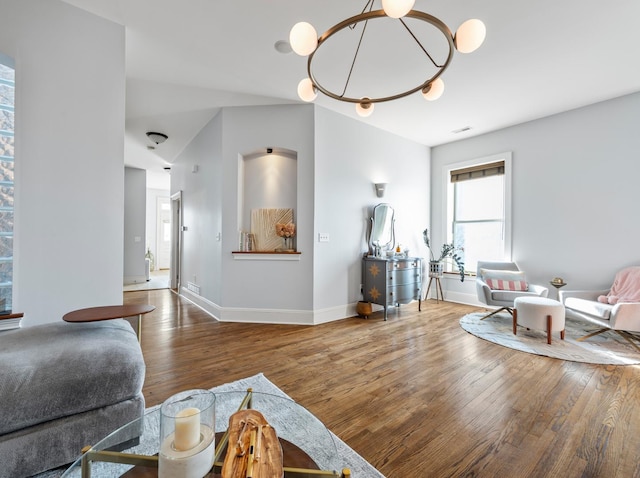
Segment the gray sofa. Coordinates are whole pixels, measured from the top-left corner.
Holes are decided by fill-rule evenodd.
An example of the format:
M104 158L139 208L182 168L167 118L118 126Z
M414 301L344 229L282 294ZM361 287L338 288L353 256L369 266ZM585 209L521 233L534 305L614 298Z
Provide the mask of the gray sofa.
M79 456L82 447L93 444L117 428L143 414L145 405L142 390L146 367L134 330L127 321L120 319L102 322L76 323L59 322L7 331L0 334L0 477L21 477L28 476L72 462Z

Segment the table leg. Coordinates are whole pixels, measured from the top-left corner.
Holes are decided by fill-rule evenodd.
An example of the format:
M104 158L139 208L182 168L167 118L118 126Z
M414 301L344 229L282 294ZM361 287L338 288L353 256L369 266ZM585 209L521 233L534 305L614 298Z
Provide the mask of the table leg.
M137 333L137 337L140 344L141 342L141 334L142 318L142 314L138 314L138 320Z
M91 478L91 464L88 457L88 454L84 454L81 461L81 477L84 478Z

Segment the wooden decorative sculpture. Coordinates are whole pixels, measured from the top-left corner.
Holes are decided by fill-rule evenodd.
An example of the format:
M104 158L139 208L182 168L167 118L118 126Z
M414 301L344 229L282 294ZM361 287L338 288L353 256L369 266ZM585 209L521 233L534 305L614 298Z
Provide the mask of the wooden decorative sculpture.
M226 455L222 469L222 478L283 478L284 474L283 463L283 452L275 430L267 421L261 413L251 408L234 413L229 420L229 438Z

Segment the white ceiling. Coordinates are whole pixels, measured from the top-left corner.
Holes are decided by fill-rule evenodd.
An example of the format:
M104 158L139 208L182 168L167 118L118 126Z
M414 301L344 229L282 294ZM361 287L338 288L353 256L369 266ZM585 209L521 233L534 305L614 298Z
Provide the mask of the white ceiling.
M361 121L432 147L640 90L640 30L636 25L640 14L640 0L561 0L518 1L510 0L417 0L414 9L425 11L441 19L453 32L467 18L480 18L488 28L484 45L471 55L455 54L451 65L443 75L446 86L444 95L435 102L425 102L419 93L391 102L377 104L373 115ZM120 24L126 27L126 68L127 76L125 164L150 170L149 182L168 181L162 167L169 165L221 106L297 103L297 83L306 76L306 59L293 54L281 54L274 49L275 41L288 39L289 30L297 21L309 21L321 33L345 18L361 12L365 0L65 0L66 2ZM375 68L357 70L371 81L388 85L402 82L425 63L421 58L414 62L407 49L375 45ZM316 104L358 119L351 104L341 103L319 95ZM170 138L151 152L145 131L160 131ZM344 68L338 59L330 59L335 74L345 75L352 56L348 54ZM410 67L402 71L396 61L401 58ZM452 131L470 126L470 131L456 134ZM373 21L367 38L373 37ZM368 57L364 49L360 59Z

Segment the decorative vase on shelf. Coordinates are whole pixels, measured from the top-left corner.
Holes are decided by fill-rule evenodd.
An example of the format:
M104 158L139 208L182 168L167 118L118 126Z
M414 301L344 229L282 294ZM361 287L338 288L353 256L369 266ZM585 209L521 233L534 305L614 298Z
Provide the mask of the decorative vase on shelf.
M294 238L296 229L294 223L276 223L275 228L276 235L282 237L283 241L283 248L277 248L275 252L295 252L294 243Z
M444 267L444 263L440 261L430 261L429 264L429 277L436 278L442 278L443 276Z
M293 237L289 237L283 236L283 247L282 251L285 252L294 252L293 241Z

